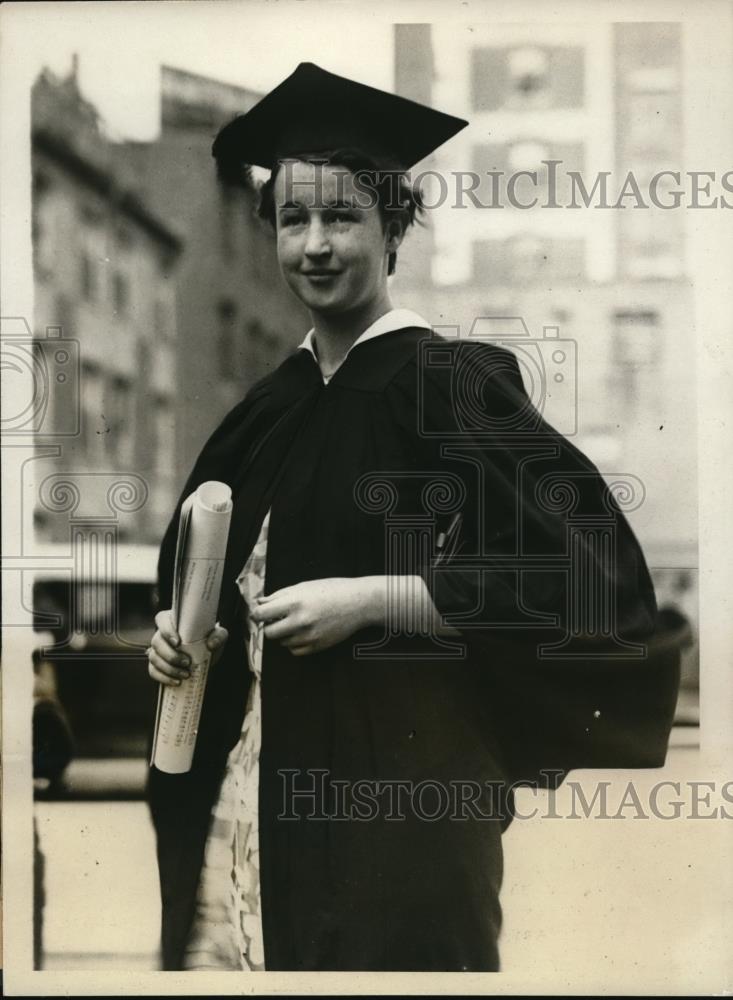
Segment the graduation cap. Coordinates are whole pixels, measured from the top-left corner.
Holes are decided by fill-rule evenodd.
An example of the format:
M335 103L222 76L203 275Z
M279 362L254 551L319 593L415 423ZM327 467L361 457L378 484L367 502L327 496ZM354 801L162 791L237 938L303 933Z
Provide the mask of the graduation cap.
M299 154L324 152L344 148L356 148L370 156L381 166L407 170L465 127L469 122L410 100L329 72L312 63L299 63L295 71L246 113L237 117L218 133L212 151L221 168L227 171L244 164L272 169L278 160Z

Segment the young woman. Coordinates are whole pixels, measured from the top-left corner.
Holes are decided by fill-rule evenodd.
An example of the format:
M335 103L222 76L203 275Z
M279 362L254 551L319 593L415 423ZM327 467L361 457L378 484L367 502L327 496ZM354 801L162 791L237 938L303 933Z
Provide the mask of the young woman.
M502 871L501 835L511 817L511 782L553 780L577 766L652 766L663 762L674 703L674 663L639 665L638 651L654 631L654 593L636 540L593 464L544 422L526 396L514 355L487 344L450 343L434 336L425 318L393 307L387 280L420 200L400 174L466 124L460 120L303 64L282 85L220 133L214 151L223 169L247 162L272 167L260 212L275 226L280 267L291 290L309 308L314 326L299 349L251 391L212 434L187 481L181 499L208 478L231 484L235 502L218 625L208 640L220 657L210 673L192 772L172 777L151 768L149 794L157 837L163 908L164 968L497 971ZM574 543L611 619L601 630L569 625L568 513L558 501L558 486L577 491L577 509L612 523L613 559L577 532ZM163 684L185 683L186 669L169 609L177 508L163 542L159 564L161 608L149 656L151 678ZM571 633L585 642L585 658L556 656ZM465 419L464 391L475 422ZM554 660L541 656L554 643Z

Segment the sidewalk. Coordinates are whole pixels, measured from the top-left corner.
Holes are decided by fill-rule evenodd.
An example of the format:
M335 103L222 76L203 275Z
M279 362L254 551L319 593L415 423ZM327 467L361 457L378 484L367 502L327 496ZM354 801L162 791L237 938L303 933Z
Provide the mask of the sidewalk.
M523 812L539 806L537 817L514 821L505 837L504 920L501 942L502 970L528 972L535 968L559 983L582 974L589 985L632 975L634 969L658 976L659 988L710 985L699 978L707 956L719 965L727 953L722 941L722 899L730 888L730 872L719 869L733 825L724 821L636 819L628 806L625 819L567 818L573 803L565 785L556 797L556 810L564 819L546 818L543 796L520 792L516 801ZM157 966L159 919L154 839L144 802L51 802L37 804L38 828L46 860L45 964L48 969L105 969L154 970ZM600 782L608 781L609 812L616 810L631 779L642 801L648 801L649 788L662 781L687 782L711 777L699 774L695 747L674 746L665 768L645 771L572 772L571 779L585 790L588 801Z

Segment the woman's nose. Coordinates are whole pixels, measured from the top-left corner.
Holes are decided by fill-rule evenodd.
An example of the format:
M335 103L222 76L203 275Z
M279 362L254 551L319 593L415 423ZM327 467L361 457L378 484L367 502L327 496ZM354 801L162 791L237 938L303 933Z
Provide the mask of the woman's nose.
M307 256L312 257L321 257L330 253L330 246L327 233L326 228L318 219L314 219L309 223L304 251Z

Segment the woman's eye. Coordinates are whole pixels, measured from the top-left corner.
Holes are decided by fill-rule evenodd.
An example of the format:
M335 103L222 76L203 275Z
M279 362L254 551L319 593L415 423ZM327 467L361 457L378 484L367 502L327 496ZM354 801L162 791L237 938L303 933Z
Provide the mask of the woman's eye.
M280 224L283 226L291 226L304 223L304 221L301 215L295 213L288 215L280 215Z
M344 223L355 221L355 216L353 212L345 211L334 211L329 217L329 221Z

